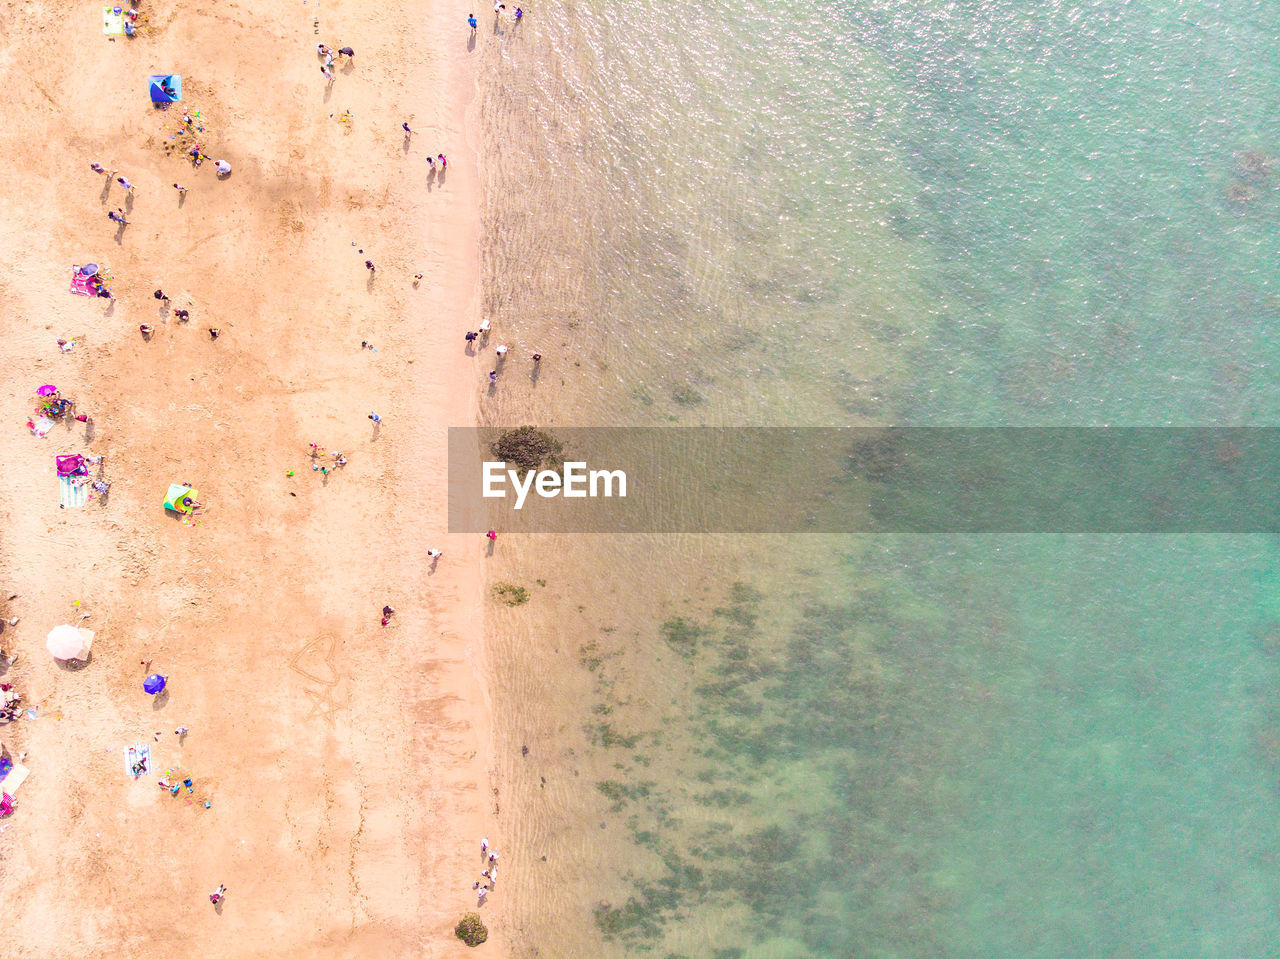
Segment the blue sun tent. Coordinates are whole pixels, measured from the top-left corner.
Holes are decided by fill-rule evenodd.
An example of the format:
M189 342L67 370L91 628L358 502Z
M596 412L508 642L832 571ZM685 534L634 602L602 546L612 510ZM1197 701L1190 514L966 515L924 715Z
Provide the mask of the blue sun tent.
M180 75L150 75L150 98L153 103L168 103L180 101L182 97L182 79Z

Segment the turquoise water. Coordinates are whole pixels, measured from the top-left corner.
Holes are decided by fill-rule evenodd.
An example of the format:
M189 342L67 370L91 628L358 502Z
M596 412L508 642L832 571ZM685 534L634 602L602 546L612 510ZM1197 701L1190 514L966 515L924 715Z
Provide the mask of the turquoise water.
M538 377L506 376L481 410L488 423L675 424L1269 425L1277 422L1277 180L1280 176L1280 6L1258 2L869 2L716 4L549 2L486 41L487 229L485 304L501 340L546 354ZM1029 537L614 542L547 538L511 545L502 575L550 586L505 621L495 652L498 676L559 675L524 684L499 716L512 751L504 772L527 821L510 823L524 859L558 870L555 884L514 862L516 955L814 957L1273 956L1280 933L1280 843L1274 829L1280 796L1280 548L1272 537ZM532 742L537 771L514 751Z

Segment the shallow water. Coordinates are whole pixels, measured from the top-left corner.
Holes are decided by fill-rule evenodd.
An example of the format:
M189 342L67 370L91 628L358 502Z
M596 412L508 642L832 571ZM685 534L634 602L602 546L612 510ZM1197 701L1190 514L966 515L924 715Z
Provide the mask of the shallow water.
M1276 420L1276 295L1280 61L1271 54L1280 8L1259 2L902 2L714 5L563 1L544 4L485 44L486 307L513 356L481 413L487 424L1270 424ZM503 540L494 575L530 588L528 605L497 609L492 656L503 747L504 827L514 847L503 892L517 955L805 956L1268 956L1279 931L1280 850L1274 837L1280 752L1278 556L1273 537L1042 536L995 537L533 537ZM544 353L536 378L523 355Z

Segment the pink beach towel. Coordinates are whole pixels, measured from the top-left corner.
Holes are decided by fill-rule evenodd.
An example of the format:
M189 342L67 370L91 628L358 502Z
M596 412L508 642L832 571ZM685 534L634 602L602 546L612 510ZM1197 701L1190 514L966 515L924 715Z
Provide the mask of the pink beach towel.
M93 277L84 275L76 270L70 285L70 293L93 297L97 297L97 292L93 285Z

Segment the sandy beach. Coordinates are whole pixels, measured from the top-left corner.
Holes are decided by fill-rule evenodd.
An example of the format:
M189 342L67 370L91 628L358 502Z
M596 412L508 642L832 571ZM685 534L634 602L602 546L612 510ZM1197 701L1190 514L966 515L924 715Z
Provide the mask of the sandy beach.
M0 645L19 660L3 674L35 716L0 728L0 741L32 771L0 833L0 892L11 955L170 957L180 951L222 956L467 955L452 926L474 903L482 834L504 849L495 822L483 642L483 543L445 536L446 426L475 422L477 370L461 349L478 307L478 173L467 116L476 92L463 13L401 2L367 7L292 1L254 5L144 4L136 39L104 37L99 7L8 6L3 14L5 126L0 133L0 173L11 187L5 236L0 512L6 625ZM60 509L56 454L100 455L110 496ZM66 419L41 439L26 429L40 385L53 383L89 420ZM91 661L77 669L45 652L45 633L64 622L96 631ZM92 262L109 272L113 301L70 294L72 266ZM182 74L184 101L161 111L147 100L149 73ZM230 177L182 156L183 108L192 112L202 153L231 163ZM161 508L170 482L196 486L204 512L185 519ZM481 910L491 929L485 954L502 955L502 885ZM354 48L327 85L315 44ZM149 744L152 769L135 780L124 768L124 749ZM168 676L168 689L153 698L141 686L150 671ZM156 782L168 771L194 784L172 796ZM89 167L93 161L130 179L134 195ZM425 158L446 153L448 176L428 176ZM222 882L229 892L216 908L207 895ZM123 207L123 228L105 214Z

